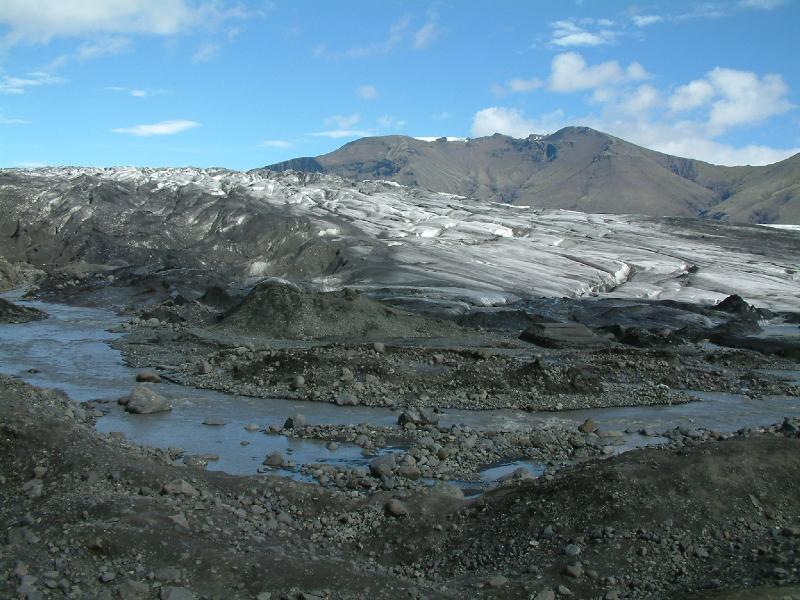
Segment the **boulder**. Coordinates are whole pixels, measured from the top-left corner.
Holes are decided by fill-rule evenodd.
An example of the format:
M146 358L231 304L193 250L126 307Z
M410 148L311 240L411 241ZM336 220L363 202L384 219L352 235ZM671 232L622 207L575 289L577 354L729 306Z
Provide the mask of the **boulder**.
M578 323L555 323L541 322L531 324L519 337L523 340L540 346L553 348L574 347L589 347L606 345L608 341L597 335L585 325Z
M305 427L306 423L305 417L301 414L297 414L293 416L288 418L287 418L284 424L284 429L296 429Z
M171 401L158 394L145 384L141 384L134 387L133 390L124 403L126 412L136 414L149 414L170 411L172 407Z
M432 408L424 407L426 408L410 408L400 414L398 418L398 425L403 426L410 424L415 426L424 425L433 425L437 424L439 418Z
M149 383L159 383L163 380L161 378L158 374L151 372L147 371L143 371L138 373L136 377L136 382Z
M273 452L265 459L263 464L272 467L279 467L283 466L284 462L283 455L279 452Z
M358 405L358 401L357 397L353 394L346 393L338 394L335 401L338 406L354 406Z
M397 463L395 455L390 453L376 458L371 461L369 465L371 474L376 477L390 476Z

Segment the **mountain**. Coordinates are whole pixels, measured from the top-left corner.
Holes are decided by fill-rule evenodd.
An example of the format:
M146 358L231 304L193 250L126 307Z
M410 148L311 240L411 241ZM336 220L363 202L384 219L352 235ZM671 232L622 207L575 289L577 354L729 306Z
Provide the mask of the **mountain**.
M404 136L364 137L323 156L298 158L264 167L273 171L291 170L334 174L353 179L386 179L405 185L497 202L600 213L704 217L748 223L800 223L800 155L763 167L724 167L652 151L607 134L585 127L568 127L550 135L533 135L521 140L500 134L462 141L447 141L444 137L432 142Z

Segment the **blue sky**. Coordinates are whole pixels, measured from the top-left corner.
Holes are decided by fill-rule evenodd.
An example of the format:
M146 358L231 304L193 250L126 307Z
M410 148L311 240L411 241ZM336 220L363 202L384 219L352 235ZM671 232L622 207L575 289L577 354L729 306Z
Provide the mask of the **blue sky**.
M0 5L0 166L72 165L213 166L249 169L297 156L322 154L363 135L390 135L475 137L500 132L518 137L551 132L567 125L588 125L654 149L722 164L767 164L800 151L800 35L800 0L730 0L726 2L511 1L475 2L326 1L126 0L1 0Z

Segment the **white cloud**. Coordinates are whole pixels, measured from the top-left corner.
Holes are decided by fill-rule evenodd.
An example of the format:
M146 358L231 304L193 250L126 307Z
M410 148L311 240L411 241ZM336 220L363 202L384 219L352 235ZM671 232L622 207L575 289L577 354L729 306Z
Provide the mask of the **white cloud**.
M550 131L556 126L569 124L590 126L646 147L674 155L690 157L718 164L769 164L797 153L799 148L773 148L761 145L736 146L725 141L723 136L736 129L758 123L777 115L784 114L794 107L789 100L789 88L781 76L773 74L760 75L755 73L717 67L701 78L689 82L667 93L648 83L636 83L645 70L640 65L631 78L631 68L624 69L613 62L588 68L582 60L573 62L577 67L569 70L585 88L589 82L597 86L591 96L592 112L567 119L563 112L531 117L516 109L492 107L477 111L473 121L473 135L480 136L497 132L519 137ZM571 86L555 85L555 92L575 88L577 84ZM586 71L600 66L604 66L587 76Z
M262 146L273 148L285 149L291 147L292 143L288 141L279 139L273 140L266 140L261 143Z
M663 21L664 17L657 15L634 15L630 18L636 26L641 28L649 26Z
M772 116L784 113L794 107L788 99L789 89L781 75L769 74L759 77L755 73L717 67L706 77L720 97L712 103L709 125L715 128L725 130L732 126L760 122Z
M440 32L434 20L429 20L414 34L413 45L414 49L427 49L438 37Z
M221 49L221 45L216 42L209 42L200 46L192 55L192 63L199 63L208 62L216 57Z
M781 6L787 4L788 0L739 0L738 6L742 8L762 10L772 10Z
M56 37L78 37L102 34L143 34L164 36L180 33L202 25L214 25L229 19L242 19L263 15L261 10L248 10L239 5L229 7L217 0L194 2L182 0L4 0L0 4L0 23L9 28L4 40L7 46L23 41L45 43Z
M337 59L344 58L351 59L364 58L379 55L387 54L402 44L406 38L410 25L410 21L408 17L404 17L392 24L389 28L384 38L380 41L363 46L355 46L340 52L330 52L324 44L318 45L314 50L315 55L322 58Z
M371 135L370 131L358 130L336 129L338 130L329 130L311 133L310 135L318 137L326 137L334 139L345 138L357 138Z
M559 47L592 46L599 46L616 42L617 32L609 28L614 23L606 19L595 20L589 19L576 20L572 19L556 21L550 24L552 31L550 44ZM592 31L589 26L600 26Z
M668 102L670 108L674 111L683 111L695 109L708 103L714 95L714 88L707 80L695 80L677 88L670 97Z
M509 91L513 93L526 93L538 89L543 85L542 81L534 77L535 78L527 79L515 78L508 81L507 84Z
M10 125L29 124L30 121L22 119L10 117L6 116L3 112L0 112L0 125Z
M114 133L128 134L140 137L145 137L157 135L172 135L194 128L199 127L200 123L188 120L170 120L152 124L145 124L128 127L112 129Z
M430 116L432 117L431 118L438 121L445 120L453 118L453 114L447 111L443 111Z
M356 91L357 96L363 100L369 101L376 99L378 95L378 91L374 86L365 84L358 87Z
M80 45L76 53L77 60L84 61L106 56L115 55L123 52L127 50L131 47L131 43L129 39L125 37L120 37L105 37L89 42L84 43Z
M433 15L418 29L413 29L411 19L405 16L391 24L383 38L378 41L369 44L351 47L341 51L331 50L324 44L317 45L313 50L314 55L320 58L335 60L342 59L355 59L368 58L388 54L400 48L411 48L419 50L428 49L440 35L440 30Z
M625 112L635 114L642 113L657 107L663 103L661 92L652 85L646 84L640 86L625 96L620 105L621 109Z
M380 116L377 121L379 126L383 129L393 130L397 130L401 129L405 127L407 123L405 120L399 119L389 116Z
M480 137L488 136L498 133L519 138L523 138L533 133L548 133L556 130L565 125L564 115L563 111L559 110L543 115L537 119L529 119L520 111L514 108L490 107L477 112L474 117L471 130L473 137Z
M39 86L63 83L64 79L42 72L32 72L23 77L16 77L8 75L0 76L0 94L18 95L23 94L30 88L41 87Z
M326 126L333 126L337 129L342 129L340 130L349 129L360 121L360 116L357 112L349 115L334 115L326 118L324 122Z
M624 68L616 61L609 61L590 66L579 53L570 52L557 55L552 62L548 86L551 91L562 92L570 92L600 88L604 86L617 84L628 81L635 81L645 79L649 76L642 66L635 62Z
M79 2L59 0L5 0L0 5L0 22L10 26L12 39L39 42L46 42L56 36L79 36L98 33L141 33L165 35L177 33L197 20L197 14L182 0L83 0Z
M130 88L122 86L107 86L103 89L110 91L124 93L137 98L144 98L155 95L167 94L169 90L159 89L152 89Z
M528 93L537 89L543 86L543 82L539 79L535 77L529 79L519 78L514 78L507 81L504 85L498 84L492 84L490 90L498 97L502 97L510 93Z

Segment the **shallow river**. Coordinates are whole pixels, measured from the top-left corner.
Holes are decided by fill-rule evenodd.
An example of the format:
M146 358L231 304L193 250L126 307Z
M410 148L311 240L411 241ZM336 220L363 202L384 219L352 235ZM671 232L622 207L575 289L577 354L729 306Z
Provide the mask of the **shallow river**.
M116 403L116 399L130 392L137 371L124 365L120 352L106 344L121 335L107 331L120 324L123 318L109 310L48 303L19 301L19 292L3 293L2 297L47 312L50 318L26 324L0 325L0 372L18 377L34 385L62 390L76 401L107 399L109 412L98 420L97 429L102 432L121 431L131 442L158 447L180 446L187 454L217 454L220 460L209 463L209 468L237 474L255 473L268 453L278 450L298 464L321 462L365 465L368 461L358 446L343 444L333 453L323 443L244 431L245 424L282 425L287 417L301 412L309 424L325 423L390 425L396 423L397 413L387 408L345 407L324 403L249 398L166 383L158 385L159 392L173 399L175 407L170 413L143 416L126 414ZM510 410L484 411L445 410L439 423L446 426L457 423L480 429L506 429L563 420L579 423L591 416L602 429L629 430L651 427L661 431L681 424L727 431L774 423L785 416L800 414L800 398L772 397L755 400L732 394L695 392L702 402L670 406L598 409L552 413L532 413ZM511 463L489 467L483 474L484 483L501 477L520 465L539 470L535 464ZM632 434L620 450L661 441ZM205 417L220 417L227 423L223 426L203 426ZM788 379L800 380L799 372L775 373Z

